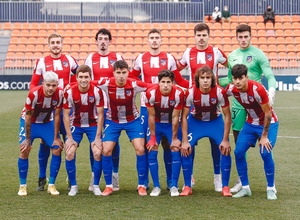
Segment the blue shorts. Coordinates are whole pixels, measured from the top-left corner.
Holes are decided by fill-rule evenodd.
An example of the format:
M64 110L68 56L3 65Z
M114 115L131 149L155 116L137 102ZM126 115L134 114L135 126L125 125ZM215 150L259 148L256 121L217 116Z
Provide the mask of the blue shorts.
M197 141L204 137L208 137L214 140L218 146L219 146L223 139L224 131L224 120L223 122L222 114L219 114L221 115L217 118L213 120L209 121L203 121L195 119L191 114L187 121L188 125L188 140L191 146L194 147L197 143Z
M104 127L103 136L103 142L107 141L111 141L118 142L118 140L122 130L125 130L130 140L130 141L136 138L143 138L145 137L145 133L143 132L143 128L141 124L141 120L142 119L138 118L133 121L126 123L117 123L111 120L106 120Z
M140 113L141 123L142 124L144 133L147 134L148 124L148 114L147 107L141 107Z
M172 128L172 123L163 123L155 122L155 130L156 140L159 145L160 143L160 142L163 136L165 136L168 140L170 145L172 142L173 131ZM182 140L181 123L179 125L177 137L180 141ZM150 139L150 130L148 127L147 136L147 143Z
M71 130L73 138L74 141L78 143L78 145L79 145L83 137L84 132L87 136L90 143L94 141L97 131L97 126L87 127L85 127L71 126Z
M66 135L66 132L63 120L63 108L61 112L60 128L60 134L65 135ZM70 115L71 117L73 110L72 112L72 108L71 107ZM53 114L55 114L55 110L54 109Z
M245 146L249 145L250 143L253 146L255 146L256 142L258 139L262 134L264 125L253 125L247 122L246 121L243 127L238 136L236 147L237 148L242 145ZM268 138L273 148L276 142L279 124L279 122L275 122L277 123L271 123L270 126L268 134Z
M54 121L51 121L47 123L31 123L31 146L35 138L40 138L45 142L46 146L48 146L53 149L56 149L60 147L56 146L52 146L54 139ZM21 144L25 139L25 120L21 118L20 120L19 139L19 144Z

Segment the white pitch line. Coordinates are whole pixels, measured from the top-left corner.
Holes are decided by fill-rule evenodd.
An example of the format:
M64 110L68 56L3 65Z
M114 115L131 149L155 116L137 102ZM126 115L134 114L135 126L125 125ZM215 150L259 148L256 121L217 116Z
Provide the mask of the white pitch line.
M300 109L300 107L279 107L273 106L273 108L278 109Z
M296 139L300 139L300 137L294 136L276 136L280 138L285 138ZM232 135L234 134L230 133L231 136L234 136Z

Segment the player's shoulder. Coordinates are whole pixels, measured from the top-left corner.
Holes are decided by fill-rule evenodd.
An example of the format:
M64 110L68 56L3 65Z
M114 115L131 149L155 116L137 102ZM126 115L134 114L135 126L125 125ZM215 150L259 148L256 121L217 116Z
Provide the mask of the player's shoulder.
M173 89L179 92L184 93L184 90L178 86L174 84L173 87Z

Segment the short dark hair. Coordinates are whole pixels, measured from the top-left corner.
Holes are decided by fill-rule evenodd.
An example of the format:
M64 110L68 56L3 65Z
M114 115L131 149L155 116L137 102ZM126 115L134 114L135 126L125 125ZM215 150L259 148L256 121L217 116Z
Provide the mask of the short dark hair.
M194 35L196 35L196 32L199 31L207 30L209 36L210 32L210 30L209 26L204 23L201 23L197 24L194 28Z
M238 34L239 33L247 31L250 33L250 37L251 35L251 27L245 24L241 24L237 26L236 29L236 37Z
M81 72L88 72L91 78L91 68L87 65L81 65L77 68L76 72L76 76L79 76L77 75Z
M213 89L216 85L216 78L212 70L208 66L204 66L196 70L196 72L194 78L196 87L198 88L200 87L199 83L199 79L200 75L204 74L205 73L210 74L212 79L211 86Z
M110 31L108 29L104 28L103 28L99 30L96 35L95 39L98 40L98 35L100 34L104 35L108 35L109 37L110 42L112 40L112 36Z
M116 61L113 65L113 70L115 71L117 69L122 69L126 68L127 70L129 68L128 64L123 60L120 60Z
M161 31L155 28L153 28L149 31L148 36L149 38L149 35L153 33L158 33L161 37Z
M171 70L165 69L164 69L160 71L158 75L158 80L160 81L163 77L167 77L171 79L172 82L174 82L174 74Z
M248 70L247 66L246 66L243 64L237 64L233 66L231 70L232 76L235 78L240 78L244 75L247 76L247 72Z

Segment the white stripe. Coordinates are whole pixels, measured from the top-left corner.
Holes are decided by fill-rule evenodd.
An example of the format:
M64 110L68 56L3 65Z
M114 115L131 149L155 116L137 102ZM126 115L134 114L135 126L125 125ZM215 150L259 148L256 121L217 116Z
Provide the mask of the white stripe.
M277 109L300 109L300 107L273 107L274 110L274 108Z
M300 137L294 136L278 136L276 137L281 138L294 139L300 139ZM233 136L233 134L231 133L229 134Z

